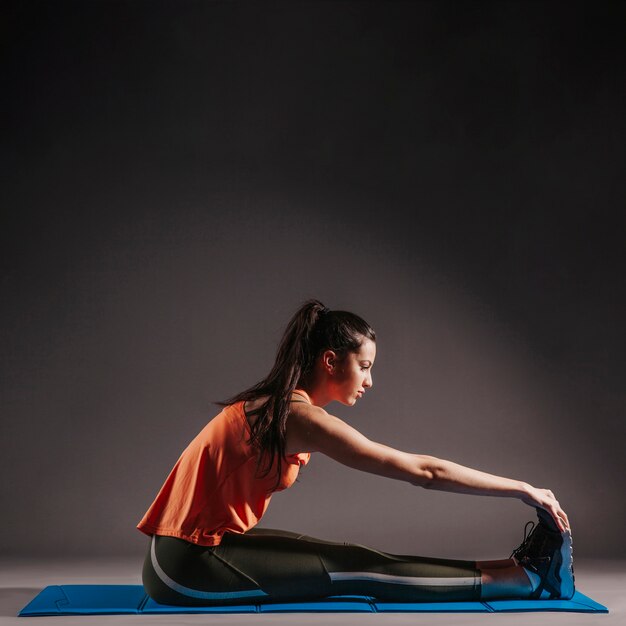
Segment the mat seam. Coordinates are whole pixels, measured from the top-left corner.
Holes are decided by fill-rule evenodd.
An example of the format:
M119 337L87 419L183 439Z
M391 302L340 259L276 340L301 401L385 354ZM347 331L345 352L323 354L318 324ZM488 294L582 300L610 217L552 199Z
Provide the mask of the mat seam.
M144 594L143 598L139 604L137 611L140 613L143 613L143 609L144 609L149 599L149 598L148 594Z

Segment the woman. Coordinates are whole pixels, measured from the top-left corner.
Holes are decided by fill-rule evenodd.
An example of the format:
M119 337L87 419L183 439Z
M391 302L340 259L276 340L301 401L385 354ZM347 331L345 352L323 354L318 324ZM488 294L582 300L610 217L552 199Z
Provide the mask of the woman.
M352 427L322 408L333 400L352 407L372 384L372 370L376 354L376 335L362 318L346 311L332 311L316 300L309 300L296 312L283 335L273 368L264 380L221 404L224 410L211 420L184 451L137 528L152 537L142 573L146 592L158 603L191 606L307 600L333 595L365 595L395 601L441 601L507 598L569 598L575 593L569 520L551 491L534 487L526 483L481 472L430 456L406 453L367 439ZM507 560L477 562L388 554L359 545L328 542L290 532L254 529L267 507L273 492L290 487L313 452L320 452L349 467L408 482L420 487L468 494L515 497L536 508L539 522Z

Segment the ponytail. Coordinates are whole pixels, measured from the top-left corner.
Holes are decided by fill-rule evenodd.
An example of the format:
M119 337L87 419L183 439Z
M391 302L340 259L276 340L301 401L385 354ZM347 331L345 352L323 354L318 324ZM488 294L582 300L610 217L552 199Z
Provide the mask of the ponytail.
M224 406L268 396L267 400L252 412L257 418L251 428L251 433L248 443L260 450L257 465L258 472L264 460L265 467L260 476L267 477L276 460L277 466L277 478L275 488L279 485L286 444L286 426L292 392L309 378L313 370L317 357L326 349L334 350L339 355L358 350L364 336L375 341L375 334L372 328L357 315L343 311L332 311L318 300L313 299L305 302L294 315L288 324L278 347L275 363L267 377L253 386L218 405Z

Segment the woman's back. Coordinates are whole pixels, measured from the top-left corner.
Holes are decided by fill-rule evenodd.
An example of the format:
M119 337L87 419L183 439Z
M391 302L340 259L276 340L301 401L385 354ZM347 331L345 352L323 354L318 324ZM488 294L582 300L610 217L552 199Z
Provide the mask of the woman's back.
M259 474L257 450L249 445L250 427L242 401L226 407L203 428L182 453L150 507L136 528L149 535L155 534L180 538L195 544L210 546L219 545L225 532L243 533L256 525L266 510L273 492L287 488L295 482L300 466L309 462L310 454L288 454L282 465L280 481L276 487L276 463L267 475Z

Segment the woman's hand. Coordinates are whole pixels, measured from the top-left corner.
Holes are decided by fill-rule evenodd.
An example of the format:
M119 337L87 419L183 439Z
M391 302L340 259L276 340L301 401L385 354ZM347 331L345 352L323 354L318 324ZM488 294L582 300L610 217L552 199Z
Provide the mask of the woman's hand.
M556 524L561 532L570 531L570 526L568 518L552 491L548 489L541 489L533 487L529 485L524 496L520 499L526 504L530 506L542 508L548 512L553 518Z

